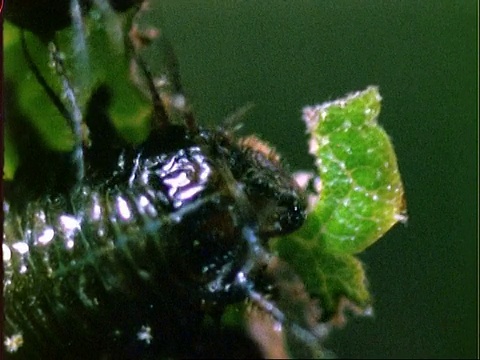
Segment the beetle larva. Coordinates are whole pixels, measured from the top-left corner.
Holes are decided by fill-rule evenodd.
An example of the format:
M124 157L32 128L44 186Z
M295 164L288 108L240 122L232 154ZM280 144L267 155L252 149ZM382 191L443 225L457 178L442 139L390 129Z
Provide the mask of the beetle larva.
M266 244L271 237L291 232L301 226L305 218L305 200L302 191L271 149L255 137L237 139L234 132L227 127L211 130L198 126L190 113L186 112L184 125L172 122L155 88L147 67L139 57L137 61L148 82L154 105L152 130L145 142L134 146L122 140L106 116L87 110L84 121L90 130L89 141L84 141L80 130L83 121L57 49L52 48L52 55L69 104L67 117L71 124L76 144L70 155L46 149L40 154L56 165L56 171L46 171L42 178L31 174L32 161L22 163L5 194L4 246L5 342L8 355L13 358L91 358L108 359L206 356L201 344L206 341L218 341L219 346L227 338L215 331L205 334L208 320L216 323L227 305L248 300L305 342L315 342L316 307L307 295L300 281L288 267L267 251ZM90 102L109 99L108 89L99 85Z

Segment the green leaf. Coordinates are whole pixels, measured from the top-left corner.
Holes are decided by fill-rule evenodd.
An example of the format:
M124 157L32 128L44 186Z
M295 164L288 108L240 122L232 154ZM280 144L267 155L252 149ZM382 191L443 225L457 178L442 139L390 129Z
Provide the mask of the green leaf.
M112 16L109 21L99 18L99 11L93 5L85 20L85 48L79 49L78 32L69 27L57 32L55 38L56 43L65 63L64 67L69 81L73 87L77 103L84 116L95 91L102 85L108 90L108 100L104 103L108 116L125 139L137 143L146 137L150 128L151 99L143 94L131 80L130 53L124 48L123 41L129 29L129 14ZM4 25L5 39L4 55L6 86L9 92L5 102L8 110L5 137L7 146L5 151L4 179L12 179L19 162L17 140L11 127L21 128L26 124L30 124L45 147L57 151L71 151L73 144L73 136L66 120L47 95L46 91L33 75L32 68L27 61L21 43L21 30L7 21ZM69 111L70 105L63 95L62 78L51 66L49 46L46 42L25 30L26 47L34 65L52 91Z
M340 316L346 299L350 308L366 310L371 300L362 264L353 254L361 251L376 241L398 221L406 220L403 188L393 148L387 135L376 122L380 109L380 96L376 87L370 87L365 90L335 101L304 109L304 117L310 137L310 153L314 155L321 184L318 199L313 203L304 226L295 233L272 241L271 248L287 261L302 278L310 294L319 299L327 317Z
M320 246L312 246L304 237L305 233L301 230L292 235L275 240L272 244L272 248L293 267L305 283L307 290L312 297L320 299L320 305L324 312L324 317L328 318L337 314L341 300L346 299L356 306L366 310L370 302L370 295L367 288L367 284L362 264L356 257L348 254L334 254L327 252ZM306 227L310 225L307 220Z
M310 144L310 152L317 159L316 163L321 181L321 198L310 216L318 217L318 226L315 230L318 234L315 241L321 241L329 252L354 254L361 251L376 241L397 222L406 220L405 211L404 192L393 147L387 134L376 122L380 109L380 96L376 87L369 87L364 91L349 95L345 98L318 106L304 108L304 119L311 137Z

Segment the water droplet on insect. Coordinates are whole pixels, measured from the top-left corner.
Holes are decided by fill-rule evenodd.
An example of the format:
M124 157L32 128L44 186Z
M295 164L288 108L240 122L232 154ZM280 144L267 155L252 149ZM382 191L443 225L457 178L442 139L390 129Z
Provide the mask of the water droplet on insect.
M54 228L48 227L46 228L45 228L43 232L38 238L38 242L43 245L45 245L49 243L54 237L55 233L53 229Z
M5 262L10 260L11 258L11 251L9 247L5 244L2 244L3 261Z
M132 216L130 209L126 200L121 197L118 197L117 200L117 209L119 213L123 220L128 221Z
M18 243L14 243L12 246L16 251L22 255L26 254L29 250L29 245L23 242L16 242Z

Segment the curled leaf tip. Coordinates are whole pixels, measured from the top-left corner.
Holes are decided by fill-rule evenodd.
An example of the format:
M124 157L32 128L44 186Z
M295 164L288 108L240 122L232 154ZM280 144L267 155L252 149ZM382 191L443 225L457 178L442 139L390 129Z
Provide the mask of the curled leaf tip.
M328 250L344 253L355 253L361 251L376 241L398 221L406 221L406 214L403 188L393 147L388 136L377 121L380 110L381 97L376 86L370 86L366 90L353 93L343 98L317 105L304 108L303 116L310 138L310 153L315 157L317 170L322 182L322 192L318 202L313 211L319 218L321 238Z
M309 144L317 169L316 173L297 174L296 178L304 189L315 179L313 195L309 197L308 216L304 225L296 232L278 239L271 244L273 250L289 263L305 282L308 291L313 297L319 298L329 325L340 325L344 323L346 313L368 316L372 314L371 299L362 263L354 255L374 243L397 222L405 222L407 218L403 187L394 150L389 137L377 122L380 111L381 97L376 86L370 86L366 90L352 93L341 99L303 108L303 116L310 139Z

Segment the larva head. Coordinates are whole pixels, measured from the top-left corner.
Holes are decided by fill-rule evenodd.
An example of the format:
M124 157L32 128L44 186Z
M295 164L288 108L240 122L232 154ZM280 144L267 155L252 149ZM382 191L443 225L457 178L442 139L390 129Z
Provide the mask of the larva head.
M283 168L278 154L267 144L254 136L250 136L239 141L240 154L238 161L232 169L237 178L245 187L245 192L257 217L261 235L265 238L289 233L299 228L304 222L306 215L306 203L304 194L289 172Z

